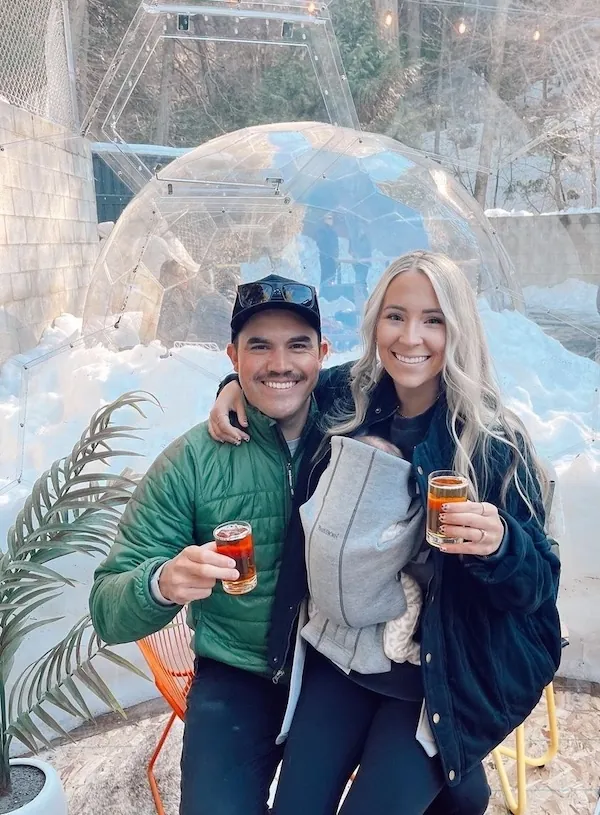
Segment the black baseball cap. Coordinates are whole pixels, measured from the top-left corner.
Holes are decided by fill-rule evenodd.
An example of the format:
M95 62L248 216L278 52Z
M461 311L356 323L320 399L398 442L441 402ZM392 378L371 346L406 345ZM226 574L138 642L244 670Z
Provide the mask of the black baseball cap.
M316 330L320 342L321 339L321 319L316 290L313 286L274 274L256 281L240 284L237 288L236 298L234 303L231 323L232 341L234 341L244 325L251 317L260 312L269 309L286 309L297 314Z

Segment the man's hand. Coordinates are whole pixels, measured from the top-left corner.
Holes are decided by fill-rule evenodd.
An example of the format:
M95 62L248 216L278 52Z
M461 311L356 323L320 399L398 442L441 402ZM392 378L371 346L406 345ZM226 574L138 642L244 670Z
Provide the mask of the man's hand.
M220 554L216 551L216 543L212 541L200 546L188 546L174 558L166 563L161 573L158 585L161 593L166 600L181 605L209 597L217 580L235 580L239 579L239 573L235 568L235 561L227 556Z

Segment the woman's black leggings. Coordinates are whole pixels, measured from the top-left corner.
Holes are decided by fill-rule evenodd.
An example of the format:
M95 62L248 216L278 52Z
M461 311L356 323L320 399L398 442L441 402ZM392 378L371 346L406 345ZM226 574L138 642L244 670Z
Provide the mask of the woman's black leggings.
M489 788L481 765L466 776L457 788L447 788L439 757L429 758L414 737L422 704L383 696L360 686L332 666L330 662L309 646L301 695L287 742L272 815L335 815L351 773L360 765L357 775L340 810L340 815L459 815L484 815L489 797Z

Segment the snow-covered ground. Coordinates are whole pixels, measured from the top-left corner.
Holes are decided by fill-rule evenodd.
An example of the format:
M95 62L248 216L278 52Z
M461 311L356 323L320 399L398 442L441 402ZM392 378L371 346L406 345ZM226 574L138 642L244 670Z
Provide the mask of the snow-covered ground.
M119 468L129 465L142 472L170 441L207 415L219 380L231 367L225 354L196 346L173 350L169 355L158 342L117 352L104 345L89 346L79 338L80 321L65 314L47 330L37 348L6 363L0 371L0 480L0 542L4 539L34 480L52 461L68 453L95 410L126 391L145 390L157 396L163 410L150 406L146 421L131 413L122 419L147 429L137 449L144 457L118 461ZM597 525L593 511L600 497L599 389L600 365L570 352L518 312L494 313L483 300L480 306L497 371L507 402L518 412L533 435L540 453L552 461L558 472L566 523L562 549L564 568L561 609L570 630L573 646L566 652L564 673L600 682L600 637L592 610L600 600L600 547L596 545ZM57 610L67 616L61 627L70 626L85 610L94 563L79 561L75 570L82 585L67 596ZM153 688L111 666L106 674L126 705L155 694ZM565 294L559 286L553 295L533 291L525 292L529 300L556 306ZM38 655L36 638L25 647L23 658L31 659ZM331 355L328 366L355 357L357 352ZM123 651L139 661L134 645ZM582 290L581 306L586 305Z

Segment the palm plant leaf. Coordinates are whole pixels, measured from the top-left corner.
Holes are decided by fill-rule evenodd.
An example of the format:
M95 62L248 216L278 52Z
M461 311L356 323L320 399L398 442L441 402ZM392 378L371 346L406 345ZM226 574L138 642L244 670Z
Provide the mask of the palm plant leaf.
M32 561L20 560L9 561L5 574L2 577L2 589L8 598L10 590L13 586L24 585L23 581L33 580L40 583L45 583L52 582L60 585L67 584L72 586L76 585L74 581L43 565Z
M72 699L79 705L80 711L80 717L85 720L90 721L93 719L93 715L89 709L85 700L80 690L71 675L68 675L63 684L65 691L69 693Z
M47 692L46 696L46 700L57 708L70 715L76 717L81 717L80 709L77 708L61 688L56 687Z
M0 770L3 778L7 778L8 748L11 738L17 738L33 751L48 742L43 728L64 735L64 730L46 706L51 706L75 717L90 719L91 714L82 691L87 689L114 710L122 711L117 700L91 663L99 656L136 672L141 672L101 642L91 628L89 618L84 618L53 648L26 669L13 685L10 697L6 697L6 684L16 651L29 633L61 618L38 619L40 608L77 582L45 564L67 555L87 555L106 554L112 545L121 513L137 483L129 469L120 474L100 470L98 462L106 466L119 456L133 457L141 453L123 448L122 441L139 439L138 428L113 421L114 413L129 406L144 418L143 403L161 406L153 395L142 392L129 392L96 411L89 424L68 455L56 461L38 478L7 536L7 551L0 554Z
M69 739L70 737L69 733L58 723L54 717L52 717L41 705L36 708L35 714L46 726L50 731L59 736Z
M38 596L12 615L10 621L3 629L0 635L0 647L4 650L10 643L14 639L19 635L19 631L25 627L26 621L30 619L30 615L37 609L48 602L47 596ZM33 623L29 623L28 626L36 626L43 625L45 621L36 621Z
M48 625L63 618L55 617L37 621L28 625L23 625L12 631L12 636L3 636L3 641L0 647L0 674L5 675L9 673L12 666L12 661L15 654L27 634L43 626Z
M65 737L68 733L47 708L53 706L77 718L91 721L92 715L82 693L83 689L89 691L115 712L125 716L123 709L104 680L91 663L98 657L102 657L147 679L146 675L122 656L114 652L100 640L93 630L89 616L85 616L70 630L66 637L24 670L13 686L8 702L9 735L21 741L30 749L35 750L48 745L48 738L36 722L37 719L54 734Z
M7 734L10 738L15 737L20 741L33 753L38 752L38 747L35 741L31 738L29 734L16 724L14 724L7 728Z

